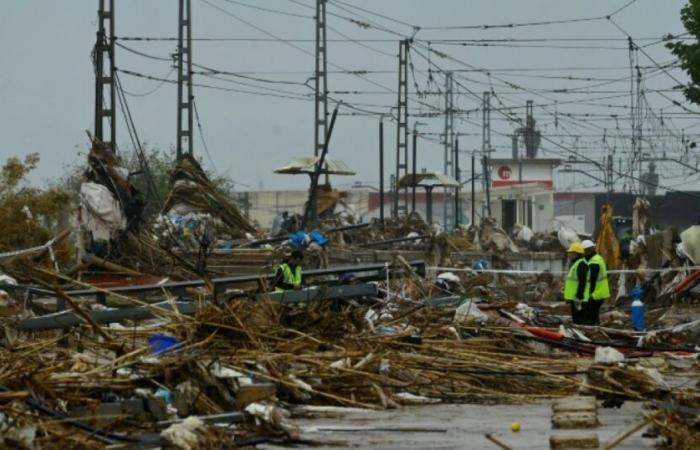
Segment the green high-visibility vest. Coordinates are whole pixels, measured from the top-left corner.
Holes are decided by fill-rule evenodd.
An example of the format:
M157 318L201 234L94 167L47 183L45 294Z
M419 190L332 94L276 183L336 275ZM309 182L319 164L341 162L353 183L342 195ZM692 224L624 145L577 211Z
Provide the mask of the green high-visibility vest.
M302 279L302 270L301 266L297 266L292 272L292 268L286 263L284 263L279 266L283 273L283 282L287 284L296 285L301 283ZM279 292L283 292L287 290L280 287L276 287L275 291Z
M578 267L581 264L586 264L586 260L582 257L572 264L567 274L564 286L564 299L567 301L572 301L577 300L576 294L578 290L579 284L577 273ZM588 301L588 296L589 286L587 282L586 285L582 301Z
M600 268L597 278L595 289L590 295L594 300L603 300L610 297L610 292L607 274L607 269L605 261L601 255L595 254L588 262L589 265L594 264L598 264ZM590 290L590 274L588 286Z

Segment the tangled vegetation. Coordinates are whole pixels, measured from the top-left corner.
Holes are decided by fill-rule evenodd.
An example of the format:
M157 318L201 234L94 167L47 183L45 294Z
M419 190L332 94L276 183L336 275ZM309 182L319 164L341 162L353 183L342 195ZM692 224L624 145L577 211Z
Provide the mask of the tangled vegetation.
M0 170L0 222L4 225L0 235L0 252L20 249L43 244L55 235L63 225L67 225L70 215L72 200L72 194L66 190L56 187L42 188L30 186L27 181L28 174L35 169L39 161L39 154L31 153L22 160L16 157L9 157Z

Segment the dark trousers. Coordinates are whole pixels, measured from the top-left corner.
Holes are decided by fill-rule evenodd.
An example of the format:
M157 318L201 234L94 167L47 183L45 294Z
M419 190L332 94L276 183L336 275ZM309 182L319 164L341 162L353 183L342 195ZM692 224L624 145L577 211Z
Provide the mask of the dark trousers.
M586 318L586 323L590 325L599 325L600 321L599 314L600 316L600 309L602 305L603 301L601 300L592 300L592 299L587 302L584 305L585 314Z
M581 303L581 308L580 310L576 308L575 301L569 301L571 309L571 315L573 324L586 324L588 315L587 316L586 303Z

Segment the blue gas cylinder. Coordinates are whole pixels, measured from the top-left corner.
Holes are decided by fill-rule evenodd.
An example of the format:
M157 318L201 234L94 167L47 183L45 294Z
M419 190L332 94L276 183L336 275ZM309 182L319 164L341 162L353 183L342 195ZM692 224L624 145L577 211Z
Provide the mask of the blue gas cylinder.
M630 293L633 299L634 299L631 306L631 316L632 324L633 328L637 331L644 331L646 328L645 323L645 319L644 304L641 300L643 293L642 289L636 286Z

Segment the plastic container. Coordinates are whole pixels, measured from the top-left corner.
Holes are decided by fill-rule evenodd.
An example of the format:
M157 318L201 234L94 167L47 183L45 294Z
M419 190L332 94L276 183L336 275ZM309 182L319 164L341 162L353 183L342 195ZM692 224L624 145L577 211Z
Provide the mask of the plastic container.
M154 395L157 397L162 397L164 401L166 404L170 404L172 400L172 398L170 390L163 388L158 388Z
M478 272L485 270L488 268L488 262L484 257L480 257L478 260L474 261L472 265L472 269Z
M635 300L642 300L643 295L644 293L643 289L638 286L635 286L630 292L630 297Z
M633 328L637 331L643 331L646 329L645 324L645 317L644 304L640 299L635 299L631 306L631 316L632 324Z
M156 335L149 337L148 342L151 349L152 353L157 354L162 353L170 349L178 344L178 341L176 337L165 335Z

